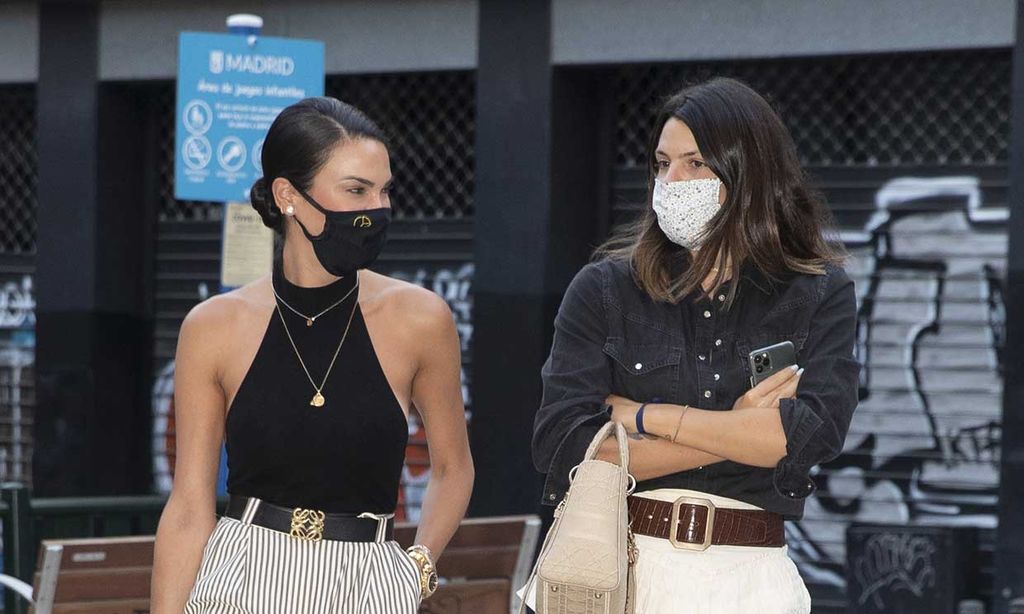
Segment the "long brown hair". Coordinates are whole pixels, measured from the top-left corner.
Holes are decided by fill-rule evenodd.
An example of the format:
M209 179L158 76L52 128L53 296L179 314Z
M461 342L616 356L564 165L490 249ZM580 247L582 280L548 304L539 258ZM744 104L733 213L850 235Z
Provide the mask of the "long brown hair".
M751 264L772 280L788 273L822 274L826 264L843 261L842 249L829 244L823 232L832 227L832 217L819 194L811 188L802 169L792 137L777 114L762 96L738 80L720 77L686 88L666 100L656 117L648 149L648 192L644 214L599 248L594 257L628 260L638 285L657 301L677 302L702 286L702 282L718 267L714 277L713 288L726 282L727 264L737 275L744 265ZM663 127L670 118L680 119L691 129L706 165L721 181L727 192L725 202L706 228L701 249L693 253L671 242L661 230L652 207L652 193L657 170L655 153ZM729 293L729 305L734 301L739 284L733 283Z

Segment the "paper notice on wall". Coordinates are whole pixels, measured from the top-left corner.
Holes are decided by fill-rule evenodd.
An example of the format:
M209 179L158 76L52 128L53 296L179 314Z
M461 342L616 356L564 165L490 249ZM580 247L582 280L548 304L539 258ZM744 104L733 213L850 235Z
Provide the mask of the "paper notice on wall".
M221 272L221 285L223 289L239 287L271 272L272 267L274 239L273 231L264 225L259 215L249 203L235 202L228 202L225 206L222 249Z

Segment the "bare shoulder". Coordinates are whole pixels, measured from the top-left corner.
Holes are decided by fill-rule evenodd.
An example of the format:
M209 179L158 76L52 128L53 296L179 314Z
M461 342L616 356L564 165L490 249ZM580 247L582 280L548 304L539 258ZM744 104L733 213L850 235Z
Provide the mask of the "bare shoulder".
M233 334L240 330L246 330L252 322L265 316L265 311L273 305L273 301L269 283L269 277L265 277L237 289L211 297L194 306L187 314L181 326L180 338L204 347L223 347Z
M368 271L361 271L360 283L363 287L366 298L366 310L380 310L405 328L414 330L434 329L453 324L453 317L447 302L437 294L421 286Z

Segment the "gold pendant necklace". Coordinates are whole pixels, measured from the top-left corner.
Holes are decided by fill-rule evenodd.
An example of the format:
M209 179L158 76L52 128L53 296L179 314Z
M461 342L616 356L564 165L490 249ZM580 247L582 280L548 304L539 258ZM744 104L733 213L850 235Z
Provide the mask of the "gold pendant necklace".
M309 405L318 408L325 406L326 400L322 392L348 334L358 302L358 294L357 294L346 326L340 341L321 383L317 386L302 358L288 327L283 315L280 304L276 304L276 309L291 345L303 369L315 391ZM352 291L347 294L346 298L359 287L358 278ZM307 326L311 326L310 322Z
M316 320L318 318L342 303L353 293L358 285L358 279L357 282L341 299L315 315L310 316L302 313L293 307L279 295L272 282L272 290L277 300L295 314L305 319L307 327L312 327Z

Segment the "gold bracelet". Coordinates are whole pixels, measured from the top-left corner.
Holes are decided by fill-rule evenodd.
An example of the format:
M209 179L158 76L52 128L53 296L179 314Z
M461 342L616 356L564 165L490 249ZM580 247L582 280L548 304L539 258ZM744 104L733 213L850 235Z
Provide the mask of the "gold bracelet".
M682 420L684 415L691 408L687 405L683 405L682 410L679 415L676 428L671 440L672 443L677 443L676 439L680 430Z
M411 554L413 552L419 552L425 556L429 562L433 563L434 559L433 554L427 546L420 544L416 544L406 549L407 552Z

